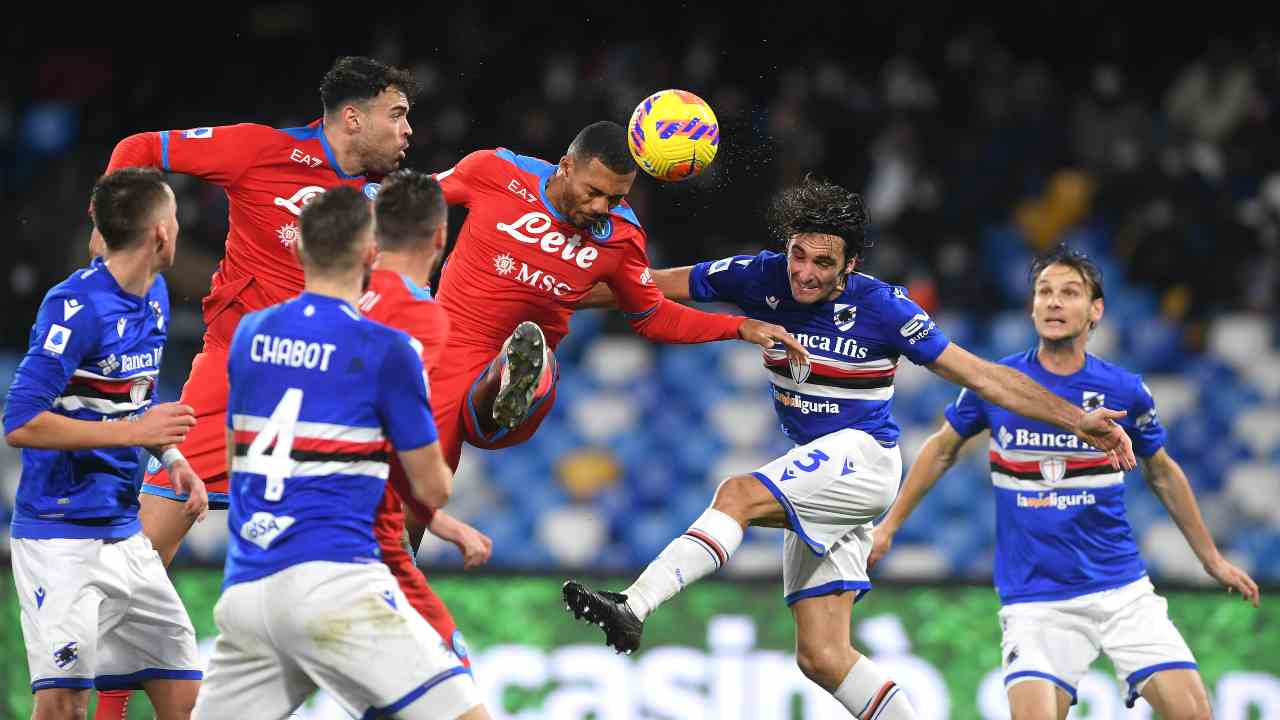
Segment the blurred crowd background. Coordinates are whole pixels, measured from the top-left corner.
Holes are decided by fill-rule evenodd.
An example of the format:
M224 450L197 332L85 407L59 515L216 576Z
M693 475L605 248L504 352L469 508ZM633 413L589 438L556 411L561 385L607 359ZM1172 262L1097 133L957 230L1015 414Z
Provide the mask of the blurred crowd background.
M637 102L661 87L687 88L709 101L723 126L720 155L709 171L687 184L663 185L641 175L630 199L647 230L655 268L777 247L762 214L771 194L811 171L861 191L868 201L876 242L864 270L905 287L953 339L991 360L1033 346L1026 269L1033 255L1064 241L1094 257L1105 273L1106 314L1089 350L1144 374L1169 433L1168 449L1187 471L1220 547L1264 582L1280 583L1280 129L1280 44L1265 23L1221 33L1205 27L1161 30L1104 14L1101 4L1025 3L1016 21L926 3L877 8L829 5L708 12L691 5L621 11L593 6L518 9L484 1L384 19L339 16L299 3L262 4L203 22L197 39L184 38L155 17L160 47L92 42L50 48L48 35L17 24L0 31L13 59L0 67L0 307L0 389L11 379L43 292L86 261L87 195L117 140L133 132L253 121L284 128L319 117L318 80L338 54L366 54L412 69L424 88L409 118L415 130L406 167L440 171L474 148L500 146L555 161L580 127L602 117L624 123ZM452 511L495 538L494 567L619 570L641 567L700 513L723 476L753 469L788 448L774 421L758 353L741 342L659 348L635 337L617 313L580 312L559 354L563 364L557 406L531 443L514 449L465 453ZM981 440L915 513L878 576L911 580L990 577L995 514ZM198 308L226 236L226 197L214 186L174 175L182 227L179 263L168 275L174 306L161 395L175 399L203 332ZM1128 484L1129 515L1157 580L1208 581L1160 503L1134 472ZM908 465L957 389L914 367L900 372L895 405ZM780 568L780 533L754 529L729 571L769 574ZM226 518L216 514L188 540L178 563L219 564ZM0 446L0 515L7 521L18 476L18 452ZM428 542L420 558L427 567L457 567L456 551Z

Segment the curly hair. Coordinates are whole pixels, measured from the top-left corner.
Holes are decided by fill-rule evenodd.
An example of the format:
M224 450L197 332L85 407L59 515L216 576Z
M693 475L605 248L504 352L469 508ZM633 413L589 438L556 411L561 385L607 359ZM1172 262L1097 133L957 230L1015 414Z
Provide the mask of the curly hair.
M411 104L419 91L413 73L364 56L345 56L337 59L321 81L320 92L325 113L337 111L343 103L354 101L367 101L373 99L392 86L403 92Z
M858 194L826 180L807 175L798 185L784 190L774 199L769 212L769 224L785 245L796 234L815 233L837 236L843 240L846 262L862 255L873 243L867 236L869 220L863 198Z

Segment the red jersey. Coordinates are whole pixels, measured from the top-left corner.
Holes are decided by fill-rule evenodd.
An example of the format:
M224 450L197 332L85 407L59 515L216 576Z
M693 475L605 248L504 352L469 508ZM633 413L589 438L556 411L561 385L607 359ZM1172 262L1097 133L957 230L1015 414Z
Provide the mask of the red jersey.
M359 303L360 312L367 318L405 332L421 344L423 365L429 374L439 365L449 331L449 319L442 307L434 301L428 291L417 287L406 277L390 270L374 270L371 276L369 286ZM392 486L408 487L403 469L393 455L390 469L391 477L376 513L373 530L386 561L408 551L403 546L405 518L402 502Z
M645 249L646 236L635 214L625 202L611 210L609 217L587 229L577 228L562 217L545 196L546 184L557 168L552 163L501 149L474 151L449 170L437 174L449 205L464 205L470 210L441 276L438 299L449 315L452 326L449 342L495 351L522 320L538 322L553 349L566 334L574 304L601 280L612 288L619 306L642 336L665 342L696 342L735 338L742 318L701 312L665 299L652 280Z
M207 326L238 297L242 303L240 314L274 305L298 294L303 290L303 271L291 247L299 235L297 220L304 205L320 193L342 185L360 188L372 199L380 186L363 176L348 176L338 167L319 119L304 127L280 129L254 124L247 124L141 133L124 138L114 149L107 170L143 166L192 175L225 188L229 202L229 225L224 256L211 280L210 294L203 301L204 318ZM235 322L223 332L227 344Z

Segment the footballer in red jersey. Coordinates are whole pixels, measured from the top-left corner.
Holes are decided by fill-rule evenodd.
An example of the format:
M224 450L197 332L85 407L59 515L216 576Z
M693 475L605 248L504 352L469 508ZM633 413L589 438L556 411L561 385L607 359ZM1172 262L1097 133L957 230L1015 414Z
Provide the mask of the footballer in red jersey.
M624 202L638 171L629 153L624 128L604 120L583 128L557 165L502 148L476 151L437 175L449 204L467 206L469 213L442 273L437 299L449 314L451 327L443 361L431 377L434 411L445 459L456 469L463 440L482 448L501 448L530 438L554 401L556 366L552 351L566 334L575 303L598 282L608 283L637 333L656 342L692 343L739 338L768 347L783 341L794 354L805 352L782 327L741 317L703 312L666 299L652 281L646 254L646 235L633 210Z
M227 352L240 317L297 295L303 288L303 272L292 247L299 237L298 218L305 203L327 190L345 185L362 189L372 200L382 176L396 169L404 158L411 130L406 116L417 87L411 74L365 57L339 57L320 83L324 116L304 127L277 130L257 123L140 133L124 138L114 148L107 170L140 166L193 175L225 188L229 206L226 250L202 304L206 331L202 350L194 359L180 401L195 408L197 423L179 448L209 490L209 508L227 508L228 481L225 450L225 414L228 393ZM167 565L196 518L183 512L185 498L174 494L165 471L154 461L147 469L140 501L143 530ZM118 693L100 703L96 718L122 717L128 693ZM90 242L91 255L101 254L101 237L95 230Z
M375 202L375 225L380 255L358 307L367 318L406 332L421 346L424 367L429 373L440 364L449 327L448 316L425 287L446 242L447 209L439 183L428 175L401 169L386 178ZM390 471L392 476L376 514L373 528L382 556L410 603L432 626L466 666L470 665L466 644L444 602L437 596L416 564L413 545L406 543L406 520L404 503L395 491L396 478L404 473L393 453ZM464 555L464 568L470 569L487 561L492 549L491 539L442 510L414 507L414 514L433 534L455 544Z
M181 400L195 408L199 422L180 449L208 487L211 507L226 507L226 474L223 432L227 391L226 352L241 316L293 297L303 289L303 274L292 247L298 237L298 217L306 202L333 187L353 186L374 198L382 176L396 169L403 159L411 131L406 115L415 87L411 74L367 58L346 56L336 61L321 83L324 116L304 127L285 129L249 124L141 133L126 137L116 145L107 170L144 165L192 175L225 188L229 203L229 226L224 256L212 278L210 293L202 300L206 330L202 352L195 357ZM145 532L168 564L193 520L179 515L181 504L163 501L176 499L163 470L156 471L154 463L144 481L142 518Z

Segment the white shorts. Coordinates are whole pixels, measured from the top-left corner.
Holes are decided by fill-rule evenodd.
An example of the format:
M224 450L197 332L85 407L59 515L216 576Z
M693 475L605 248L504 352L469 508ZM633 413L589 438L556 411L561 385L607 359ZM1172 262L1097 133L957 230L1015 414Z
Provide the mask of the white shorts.
M786 531L784 554L784 598L789 606L802 599L856 589L858 598L872 587L867 577L867 558L870 550L872 522L887 510L896 496L901 480L901 456L898 447L884 447L872 436L856 429L843 429L796 448L752 474L766 486L784 508L792 529Z
M11 542L13 571L20 604L22 632L26 643L32 691L50 688L140 689L143 681L157 679L198 680L203 676L193 626L157 552L146 537L139 532L123 540L13 538Z
M1189 648L1168 616L1166 600L1156 594L1150 580L1145 577L1121 587L1064 600L1018 603L1004 606L999 613L1002 630L1002 654L1006 688L1027 680L1048 680L1071 695L1073 705L1076 700L1076 688L1099 652L1105 653L1113 664L1118 680L1126 686L1126 705L1131 707L1148 679L1157 672L1173 669L1196 669L1197 665Z
M483 701L468 672L450 648L409 603L386 565L313 561L299 564L258 580L236 584L225 589L213 612L219 632L192 718L205 719L287 718L317 687L325 689L353 717L391 716L409 720L452 720Z

